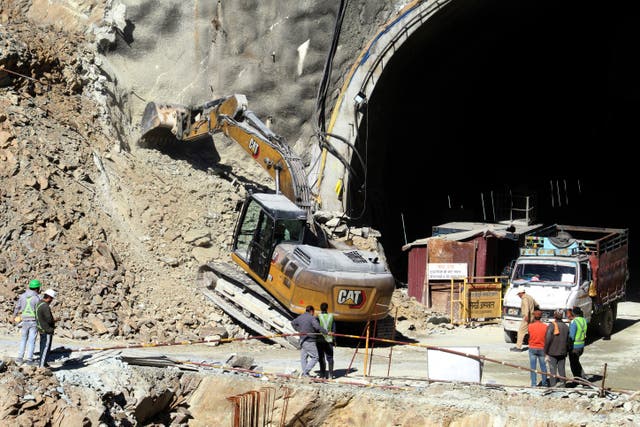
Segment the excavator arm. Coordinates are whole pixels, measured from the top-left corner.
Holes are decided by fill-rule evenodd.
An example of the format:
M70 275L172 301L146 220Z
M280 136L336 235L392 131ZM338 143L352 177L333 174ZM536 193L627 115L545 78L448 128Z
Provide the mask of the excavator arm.
M248 110L246 96L239 94L235 94L208 102L200 106L194 107L172 104L147 103L142 120L142 137L149 135L157 129L168 129L179 141L192 141L211 135L222 133L238 144L257 162L266 170L276 183L276 192L280 192L297 205L308 212L312 211L311 198L301 158L295 154L282 138L270 130L252 111Z

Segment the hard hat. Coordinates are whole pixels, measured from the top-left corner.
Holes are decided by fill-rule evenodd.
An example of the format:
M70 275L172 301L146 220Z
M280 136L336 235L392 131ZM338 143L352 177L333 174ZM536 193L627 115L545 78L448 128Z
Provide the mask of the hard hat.
M29 289L38 289L41 287L41 283L39 280L35 279L34 279L29 282Z
M51 298L55 298L56 296L56 292L52 289L47 289L44 293L44 295L47 295L51 297Z

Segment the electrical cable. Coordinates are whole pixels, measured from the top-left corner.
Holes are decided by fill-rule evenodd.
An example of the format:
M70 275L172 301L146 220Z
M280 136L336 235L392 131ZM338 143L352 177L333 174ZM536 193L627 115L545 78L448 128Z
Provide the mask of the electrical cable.
M316 105L317 119L317 130L323 133L326 131L326 97L330 81L331 74L333 66L333 62L338 45L343 21L348 1L346 0L341 0L336 19L331 46L326 60L322 78L318 90Z
M366 211L367 201L367 181L368 171L367 167L368 163L368 103L364 103L364 115L363 113L364 128L365 129L363 141L365 149L365 157L364 162L362 159L358 151L354 149L354 151L357 155L362 165L363 169L364 177L364 181L362 186L363 190L363 196L362 207L360 212L357 216L350 218L356 221L362 219ZM354 118L357 123L357 116L358 112L356 110L354 114L356 117ZM359 138L361 134L357 133L356 142Z
M356 219L362 218L366 209L366 184L367 164L360 153L356 146L343 137L326 131L326 105L327 93L331 80L331 75L333 67L333 61L338 47L340 35L348 0L341 0L336 19L332 41L323 72L323 75L318 90L316 104L316 122L314 125L315 135L319 142L321 152L325 149L332 155L341 162L348 174L354 179L363 183L365 190L363 208ZM328 138L334 138L342 142L348 146L357 157L364 174L364 179L361 179L357 171L352 167L350 162L329 142ZM365 117L368 135L368 111L365 103ZM354 123L357 123L357 118L358 110L355 111ZM365 146L368 150L367 143L367 136L365 136ZM312 163L316 164L318 159ZM356 140L360 136L356 135ZM314 184L318 182L317 179Z

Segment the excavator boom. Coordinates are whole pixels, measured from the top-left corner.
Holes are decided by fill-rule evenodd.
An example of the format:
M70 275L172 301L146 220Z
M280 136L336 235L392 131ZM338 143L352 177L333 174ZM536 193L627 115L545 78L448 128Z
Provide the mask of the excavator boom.
M208 102L200 106L194 107L172 104L147 103L142 120L142 138L158 129L168 129L179 141L192 141L211 135L222 133L237 143L262 167L269 173L276 183L276 191L281 192L300 207L311 212L311 198L301 158L295 154L282 138L273 132L251 111L247 109L247 101L244 95L236 94Z
M304 311L307 304L318 306L323 302L327 303L337 322L351 324L388 318L395 281L392 275L375 254L355 249L341 250L328 246L323 230L313 222L313 207L302 160L289 146L252 112L248 110L246 96L237 94L208 102L196 107L151 102L146 107L142 121L142 137L151 140L161 132L170 132L178 141L191 141L221 133L240 145L275 180L276 194L257 193L248 195L237 222L231 259L246 275L223 263L208 263L199 268L199 277L204 294L228 314L258 333L265 335L293 333L289 322L294 316ZM280 339L282 345L291 345L289 341Z

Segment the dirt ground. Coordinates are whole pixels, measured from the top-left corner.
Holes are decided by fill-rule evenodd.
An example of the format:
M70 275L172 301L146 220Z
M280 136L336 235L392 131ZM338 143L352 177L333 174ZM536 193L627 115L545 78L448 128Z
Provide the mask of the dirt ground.
M145 381L159 376L173 378L178 376L175 367L146 368L156 373L140 372L122 361L129 357L192 363L201 370L180 376L182 382L187 377L193 387L185 397L184 413L188 414L188 426L224 425L232 422L233 407L227 398L267 389L272 390L275 407L268 414L285 418L285 425L363 425L386 426L391 418L395 425L519 425L531 425L529 418L533 415L545 425L561 426L580 425L636 425L640 420L640 397L636 378L639 373L635 348L640 344L640 302L625 302L619 306L619 317L611 340L590 339L581 363L596 388L529 388L529 372L509 365L528 367L528 353L513 353L504 341L500 324L487 324L474 327L439 327L405 332L401 338L413 345L376 346L373 350L351 344L336 347L336 380L328 381L298 379L300 353L268 342L252 340L231 342L213 346L202 344L163 346L131 349L111 348L122 346L121 342L105 340L82 341L59 339L54 346L75 349L91 347L105 350L80 352L56 356L52 371L66 389L79 386L101 393L110 392L121 383ZM453 383L428 380L441 377L443 371L428 364L427 346L463 350L477 346L483 360L479 384ZM0 355L8 362L15 354L18 337L14 334L0 337ZM135 402L145 397L162 394L150 386ZM599 397L606 364L607 394ZM74 357L85 361L79 364L71 364ZM237 370L231 360L240 360ZM403 320L398 329L409 325ZM208 390L217 390L213 396Z

